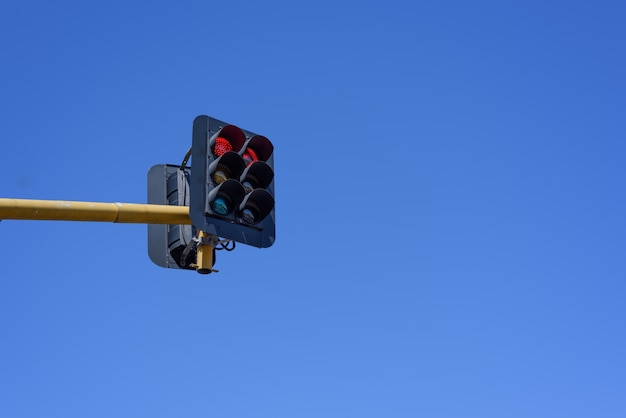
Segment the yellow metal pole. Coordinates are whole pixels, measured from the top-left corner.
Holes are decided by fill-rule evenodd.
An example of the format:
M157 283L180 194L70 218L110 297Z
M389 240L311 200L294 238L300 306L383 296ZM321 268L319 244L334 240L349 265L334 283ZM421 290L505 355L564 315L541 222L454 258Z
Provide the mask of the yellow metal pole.
M213 270L213 252L214 246L210 244L210 240L205 239L211 236L203 231L199 231L199 236L202 241L198 244L197 251L197 256L196 269L198 273L203 274L208 274L217 270Z
M146 204L112 203L71 201L38 200L22 199L0 198L0 219L29 220L52 220L130 223L186 225L192 224L189 215L189 208L185 206L175 206Z

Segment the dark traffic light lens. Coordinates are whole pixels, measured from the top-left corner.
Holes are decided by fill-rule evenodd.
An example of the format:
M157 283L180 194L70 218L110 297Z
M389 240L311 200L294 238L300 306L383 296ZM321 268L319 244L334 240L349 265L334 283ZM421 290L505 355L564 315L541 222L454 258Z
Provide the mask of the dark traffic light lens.
M250 193L254 188L265 188L269 187L274 177L273 169L266 163L261 161L257 161L248 166L239 179L246 190L246 193Z
M250 193L254 190L254 186L248 181L244 181L242 184L244 188L246 194Z
M238 179L242 174L245 169L245 163L242 157L236 152L229 151L224 154L211 163L208 170L210 178L208 180L216 185L222 184L229 179Z
M251 224L256 224L262 221L267 216L268 216L274 207L274 200L272 195L265 189L254 189L251 193L250 192L239 206L239 216L244 223Z
M231 170L227 167L225 165L219 164L218 165L213 175L213 180L216 184L220 184L232 177Z
M241 216L243 221L249 224L253 224L257 223L258 217L258 213L250 208L245 208L242 212Z

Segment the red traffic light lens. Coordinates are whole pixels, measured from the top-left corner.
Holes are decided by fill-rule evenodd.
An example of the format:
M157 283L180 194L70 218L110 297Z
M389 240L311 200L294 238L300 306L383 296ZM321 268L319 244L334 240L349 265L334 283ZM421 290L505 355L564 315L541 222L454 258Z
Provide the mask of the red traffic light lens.
M215 157L219 157L227 152L233 151L239 153L246 140L245 133L239 128L233 125L226 125L211 137L210 142L211 150Z
M242 153L242 157L247 160L246 161L248 165L253 162L260 161L267 162L272 155L274 149L272 143L266 137L259 135L254 135L245 145L245 147ZM246 158L244 154L248 153L250 155Z
M247 148L244 152L242 156L247 166L251 165L254 162L258 161L259 159L255 151L250 148Z
M226 139L222 137L218 137L217 139L216 137L215 143L213 149L213 153L218 157L226 153L227 152L232 151L232 146L230 142Z

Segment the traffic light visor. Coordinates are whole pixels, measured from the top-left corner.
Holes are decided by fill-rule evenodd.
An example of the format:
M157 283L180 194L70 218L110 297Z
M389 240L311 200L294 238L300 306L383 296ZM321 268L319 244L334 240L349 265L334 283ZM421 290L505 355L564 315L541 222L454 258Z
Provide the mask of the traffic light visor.
M245 168L245 163L242 157L238 153L231 151L225 153L220 157L211 163L208 170L210 179L215 185L220 184L229 179L239 179Z
M263 189L256 189L247 195L239 207L240 216L243 221L249 224L255 224L260 222L267 217L274 207L274 199L270 193Z
M241 176L241 182L246 190L246 193L250 193L254 189L258 188L265 189L270 185L274 177L274 173L270 166L264 162L257 161L247 167Z
M245 191L242 185L236 180L232 179L228 179L212 190L207 197L208 207L207 209L211 212L223 216L228 216L240 205L245 196Z
M249 165L257 161L267 162L272 155L274 147L272 143L265 137L261 135L254 135L246 144L241 153L247 165Z

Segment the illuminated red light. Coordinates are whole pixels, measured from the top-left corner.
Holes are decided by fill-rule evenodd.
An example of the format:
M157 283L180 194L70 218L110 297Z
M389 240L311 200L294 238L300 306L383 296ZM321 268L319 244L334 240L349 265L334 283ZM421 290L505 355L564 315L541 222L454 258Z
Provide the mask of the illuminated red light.
M227 152L232 151L232 146L230 142L224 138L223 137L219 137L215 139L215 144L213 148L213 153L218 157L226 153Z

